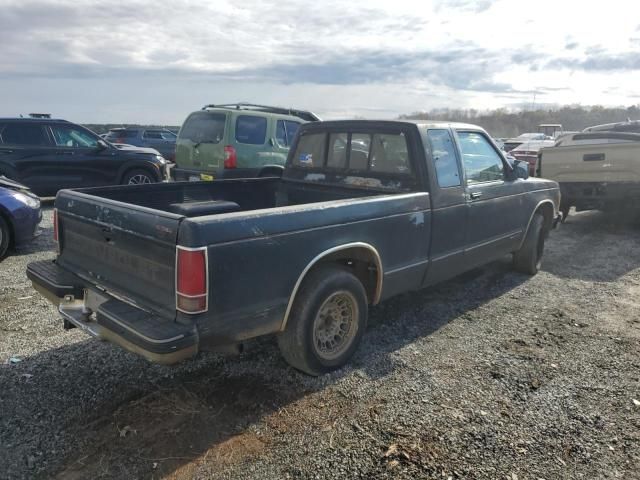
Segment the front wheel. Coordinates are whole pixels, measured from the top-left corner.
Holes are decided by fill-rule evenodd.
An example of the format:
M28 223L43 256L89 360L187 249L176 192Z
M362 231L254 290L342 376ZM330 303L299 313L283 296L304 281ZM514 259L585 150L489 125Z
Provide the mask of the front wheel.
M523 243L518 251L514 252L513 257L513 263L515 270L527 274L534 275L540 270L544 247L545 236L546 234L544 227L544 218L542 214L536 213L533 217L527 232Z
M132 185L147 184L156 183L156 178L149 172L145 170L140 169L138 170L133 170L126 173L123 178L122 183L124 185Z
M320 375L342 367L348 362L358 348L365 330L367 321L367 298L365 290L358 278L345 268L334 265L320 267L310 273L305 279L293 305L286 330L278 335L278 344L281 352L286 361L295 368L311 375Z

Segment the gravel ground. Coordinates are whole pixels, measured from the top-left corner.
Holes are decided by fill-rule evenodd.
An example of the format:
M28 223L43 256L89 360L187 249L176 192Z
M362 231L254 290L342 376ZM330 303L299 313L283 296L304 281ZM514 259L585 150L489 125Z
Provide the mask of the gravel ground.
M0 478L257 478L414 478L561 479L640 478L640 250L637 226L609 223L602 213L582 213L570 217L548 240L543 272L532 278L511 272L505 259L429 290L399 296L373 309L365 340L351 366L322 378L308 378L285 365L272 338L251 342L245 354L231 359L208 353L174 368L152 365L111 345L89 339L76 329L65 333L55 310L32 289L23 272L28 261L51 257L51 210L45 211L44 233L33 245L0 263Z

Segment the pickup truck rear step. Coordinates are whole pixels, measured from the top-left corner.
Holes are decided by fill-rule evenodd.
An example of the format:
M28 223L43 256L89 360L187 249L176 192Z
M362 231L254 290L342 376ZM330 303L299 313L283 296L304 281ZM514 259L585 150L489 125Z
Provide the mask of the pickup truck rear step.
M65 328L78 327L90 335L110 341L153 362L165 364L173 364L197 354L199 337L195 325L184 325L170 318L166 318L116 299L103 292L98 292L80 278L51 261L41 261L28 264L27 275L37 290L44 294L57 306L65 322Z
M115 333L130 342L152 353L161 354L172 353L192 346L197 343L197 335L194 327L180 324L172 320L166 319L142 310L118 300L112 299L101 304L96 313L97 323Z
M54 261L48 260L34 262L29 264L27 270L27 277L33 282L34 286L46 289L49 298L50 294L59 299L71 295L75 298L82 298L83 294L83 287L79 278L75 275L59 267Z

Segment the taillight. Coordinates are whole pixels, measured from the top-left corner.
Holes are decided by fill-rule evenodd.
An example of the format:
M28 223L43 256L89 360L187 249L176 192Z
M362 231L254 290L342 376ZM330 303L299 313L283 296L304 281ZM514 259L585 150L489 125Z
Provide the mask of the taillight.
M235 169L237 166L237 154L235 148L232 146L224 146L224 169Z
M53 239L56 245L56 252L60 254L59 233L58 216L58 212L56 208L54 208L53 213Z
M205 312L208 308L208 276L207 251L206 247L192 249L178 246L176 252L176 309L182 312L192 314Z

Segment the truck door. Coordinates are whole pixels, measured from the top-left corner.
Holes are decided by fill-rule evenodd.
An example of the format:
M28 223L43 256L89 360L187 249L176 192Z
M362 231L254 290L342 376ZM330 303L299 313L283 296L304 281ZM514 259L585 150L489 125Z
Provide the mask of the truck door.
M467 225L467 236L465 252L465 263L469 266L481 265L492 259L496 259L517 249L523 233L523 216L528 215L524 210L523 185L520 179L509 180L506 175L506 162L483 132L475 131L457 131L457 138L462 156L462 162L465 176L466 200L469 207L469 217Z
M464 254L466 239L466 228L468 221L468 207L465 197L465 190L462 179L460 158L453 139L453 133L448 129L427 129L427 169L430 177L432 214L431 262L425 278L425 285L436 283L447 278L452 277L466 269Z

